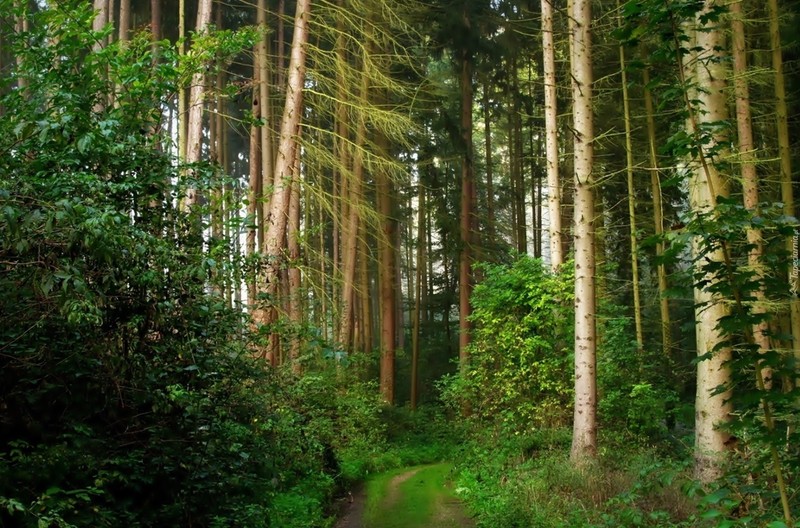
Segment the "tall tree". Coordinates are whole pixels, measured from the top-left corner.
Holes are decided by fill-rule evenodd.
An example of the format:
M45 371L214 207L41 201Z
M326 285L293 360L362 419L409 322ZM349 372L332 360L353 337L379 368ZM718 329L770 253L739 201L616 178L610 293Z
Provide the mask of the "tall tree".
M749 89L747 78L746 40L742 2L738 0L730 3L732 38L733 71L736 118L738 138L738 154L741 171L744 206L755 213L759 207L759 192L752 124ZM748 262L755 274L754 278L760 285L763 281L764 273L762 258L763 254L763 243L761 230L754 227L749 227L746 234L750 250L748 256ZM752 332L754 341L762 353L770 349L768 321L765 319L754 325ZM754 314L765 314L765 295L763 289L759 288L754 293L756 301L752 309ZM771 378L770 373L762 371L767 379Z
M470 341L470 324L469 319L471 308L469 300L472 290L472 273L473 253L472 248L475 217L475 191L473 149L473 126L472 119L473 97L473 53L468 45L464 44L459 51L458 63L460 70L459 82L461 98L460 123L461 139L463 151L461 165L460 240L461 245L459 263L459 356L461 368L465 368L468 361L468 353L467 348ZM463 29L468 33L472 30L472 25L467 3L465 2L462 13Z
M563 246L561 242L561 184L558 174L558 113L556 91L556 70L555 47L553 36L553 5L550 0L542 0L542 49L544 69L544 106L545 148L547 164L547 195L548 231L550 242L550 265L554 270L559 268L564 262Z
M311 0L297 0L294 32L291 50L284 108L281 123L279 146L274 170L275 180L269 216L266 220L265 248L264 253L267 260L260 282L259 288L273 303L277 298L280 270L284 262L284 247L288 225L288 217L292 185L297 184L294 180L296 174L294 170L295 158L298 154L298 136L301 123L303 95L306 66L306 52L311 4ZM267 351L267 359L272 365L278 361L272 351ZM268 314L275 313L270 310Z
M664 244L662 237L664 231L663 222L663 212L661 188L657 153L654 111L650 83L649 69L645 68L643 74L645 106L651 181L651 190L653 205L654 232L658 241L656 245L656 256L660 259L664 252ZM672 341L671 332L671 320L667 293L668 285L665 264L659 260L657 271L660 317L662 340L662 349L665 357L669 358L671 354Z
M389 174L379 168L375 174L378 205L378 211L380 215L381 231L378 237L379 254L380 302L380 351L381 355L380 372L380 389L385 402L394 403L395 353L395 346L397 339L397 314L396 305L397 293L395 289L396 259L396 232L395 197L394 186ZM385 135L381 135L379 141L386 144ZM419 291L419 275L417 281L417 291ZM415 396L412 392L412 408ZM382 145L382 150L386 150L386 145ZM412 381L415 374L412 369ZM419 312L415 310L415 318Z
M424 278L426 266L425 258L427 237L426 232L426 195L424 186L420 180L418 186L417 244L416 265L416 275L414 301L414 312L412 326L412 356L411 373L410 404L412 411L417 408L419 393L419 368L421 325L421 316Z
M574 139L574 177L575 193L574 216L575 278L575 399L571 459L578 465L596 454L597 444L596 333L595 251L594 230L595 215L593 180L593 147L594 135L592 105L592 91L591 0L573 0L569 9L570 25L570 50L572 81Z
M288 276L288 290L289 318L297 329L302 325L303 310L301 299L302 292L301 287L302 276L300 266L301 249L300 245L301 229L301 190L300 186L301 176L301 167L300 156L295 156L292 171L292 183L288 215L287 247L289 263ZM302 366L299 360L302 343L298 333L291 342L289 352L289 358L293 372L297 374L302 373Z
M626 61L624 43L619 45L619 59L620 63L625 135L626 166L629 227L629 233L631 260L634 321L636 339L639 350L643 349L643 336L642 313L640 294L638 255L638 245L636 229L636 211L635 206L636 202L634 182L634 165L632 139L632 132ZM620 24L623 22L620 15Z
M186 133L187 115L187 108L186 91L185 86L182 85L177 87L178 94L177 109L177 126L178 158L185 161L187 150L187 137ZM186 19L185 15L186 11L185 0L178 0L178 49L179 61L186 53L186 45L185 41L186 33ZM104 0L95 0L99 2Z
M343 218L342 269L342 308L339 326L340 334L339 342L346 350L353 346L353 330L356 320L356 272L358 265L359 231L363 228L361 218L363 211L363 191L365 176L365 148L367 128L366 112L362 109L358 115L352 155L352 177L349 182L346 214ZM357 101L366 106L369 101L372 40L368 34L361 60L360 84Z
M269 57L268 46L269 33L267 23L267 9L265 0L257 0L257 22L260 33L260 37L256 47L256 65L258 70L259 116L262 122L260 133L261 144L260 148L262 173L262 187L265 195L274 184L274 166L273 145L271 100L270 93L271 76L268 66ZM271 203L268 198L262 197L260 201L262 210L262 217L266 218Z
M795 216L795 210L792 177L792 156L789 130L789 126L781 39L778 4L777 0L768 0L767 4L769 15L769 28L772 68L774 73L774 84L776 125L778 141L778 155L780 167L781 199L784 205L784 213L788 216ZM792 337L792 346L796 360L800 360L800 297L798 293L800 285L796 270L792 270L790 265L788 272L791 282L790 289L792 295L790 303L790 322ZM794 242L790 237L787 241L787 249L789 254L793 254Z
M693 78L683 79L686 89L696 82L696 95L687 98L689 115L690 135L698 146L698 157L690 174L689 199L692 211L699 214L708 214L715 210L718 196L728 196L728 182L718 169L719 156L726 139L719 125L727 120L725 56L725 38L723 30L716 21L704 25L701 20L719 5L716 0L706 0L695 22L694 35L695 42L684 69L691 71ZM731 358L730 348L720 346L724 338L718 325L728 314L725 300L709 291L709 286L720 279L709 273L696 282L694 290L697 356L703 359L697 363L697 384L695 406L695 476L703 482L710 482L722 475L723 454L729 450L730 435L722 426L729 421L732 408L729 391L719 392L718 388L730 382L729 362ZM699 267L703 262L722 263L725 259L722 248L703 251L698 241L693 241L693 257ZM699 108L693 108L691 99L696 98ZM702 270L697 270L695 274L703 274Z
M205 71L201 69L193 74L189 93L186 144L186 155L185 162L191 164L200 161L201 155L205 89ZM196 34L200 35L206 32L210 24L212 0L198 0L198 8L196 26ZM185 200L185 207L191 207L197 203L199 196L195 185L190 184Z

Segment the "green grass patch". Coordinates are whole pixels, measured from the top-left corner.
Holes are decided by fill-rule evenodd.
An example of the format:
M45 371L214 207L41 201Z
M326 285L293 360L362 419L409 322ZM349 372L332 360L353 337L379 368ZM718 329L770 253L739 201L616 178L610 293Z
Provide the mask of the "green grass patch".
M452 470L452 464L447 463L396 470L376 476L367 482L367 500L364 519L366 528L418 528L422 526L431 526L437 503L453 497L453 491L446 486ZM412 471L416 471L413 475L398 484L396 479Z

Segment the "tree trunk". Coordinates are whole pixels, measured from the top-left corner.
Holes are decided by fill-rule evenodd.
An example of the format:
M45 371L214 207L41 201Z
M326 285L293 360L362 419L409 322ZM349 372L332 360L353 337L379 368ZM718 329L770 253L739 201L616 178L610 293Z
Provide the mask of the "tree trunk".
M162 39L162 24L161 20L162 16L161 0L150 0L151 17L150 27L153 44L153 50L154 60L158 55L159 51L157 43Z
M109 17L106 0L94 0L93 5L96 14L93 20L93 31L98 32L102 30L109 22ZM27 31L28 18L27 17L27 10L25 10L25 14L17 19L17 32ZM98 98L93 108L94 112L99 113L105 108L106 102L104 98ZM18 87L25 93L28 86L28 79L24 76L18 76ZM97 52L104 48L105 42L98 39L93 46L93 51ZM18 68L22 68L22 57L18 56L16 59ZM18 0L21 4L27 6L27 0Z
M491 123L491 101L489 93L490 82L488 74L484 82L483 93L484 127L485 159L486 169L486 199L487 221L487 236L490 243L494 244L495 228L494 195L492 142Z
M590 29L591 25L591 0L572 0L570 12L570 32L574 135L575 202L574 206L575 288L575 400L571 458L575 464L580 465L596 455L597 443L596 336L595 261L594 231L593 156L592 74Z
M340 333L339 343L346 349L353 346L353 329L355 314L355 291L358 248L358 237L361 212L362 190L364 179L364 152L366 137L366 117L362 111L359 116L354 143L352 180L349 184L349 196L344 199L348 202L345 224L343 228L342 259L342 297L341 301L342 311L339 327ZM371 39L367 38L366 48L362 57L362 64L361 85L359 89L359 101L363 104L368 104L370 81L369 74L370 48Z
M311 0L297 0L294 34L291 53L284 108L282 120L279 147L274 170L275 180L269 217L266 222L267 231L265 239L265 256L267 260L259 288L274 300L278 291L279 272L284 261L283 249L288 223L288 214L294 175L295 156L299 155L297 140L300 129L305 78L306 46L308 35L308 21L310 14ZM274 365L277 359L268 355L267 359Z
M414 299L414 307L412 337L412 354L410 400L411 409L415 410L418 404L419 390L418 386L420 347L422 297L424 277L426 240L425 211L425 189L421 182L418 182L418 186L417 245L416 272L416 287Z
M731 12L734 85L738 139L739 160L741 167L744 207L758 215L759 199L758 180L756 170L756 160L752 128L749 91L747 77L746 41L741 1L734 1L728 6ZM746 234L751 249L748 255L748 263L755 273L754 280L763 285L764 273L762 258L763 244L761 230L749 227ZM769 325L766 320L753 326L753 339L762 354L770 349ZM762 286L755 293L756 301L752 307L753 314L765 314L765 294ZM767 386L771 385L771 369L761 368Z
M380 342L381 359L380 364L380 391L384 401L390 404L394 403L395 363L395 348L397 333L395 275L396 251L395 247L396 233L396 224L394 206L395 202L393 184L389 176L385 171L378 168L375 176L377 189L378 207L381 224L381 232L378 238L380 272L379 277L381 323ZM379 139L382 144L382 150L386 153L386 139L383 133ZM414 375L412 367L412 381Z
M510 157L512 185L514 192L513 198L517 212L515 226L517 250L520 254L527 254L527 216L525 194L525 180L523 174L523 149L520 96L519 92L517 60L515 56L511 62L510 74L511 78L510 86L511 90L512 110L509 120L510 133L509 137Z
M187 127L186 129L187 113L186 88L182 85L177 87L178 95L177 125L178 129L177 133L178 141L178 158L182 161L186 160L187 146ZM185 15L186 11L185 0L179 0L178 5L178 51L179 59L186 55L186 47L185 38L186 34Z
M131 0L119 0L119 16L118 37L119 43L125 43L129 42L129 35L131 27Z
M471 307L469 301L472 290L472 272L471 268L473 259L472 246L473 241L475 188L473 164L472 131L472 115L473 99L472 78L473 74L472 57L465 48L461 53L460 61L461 119L461 133L464 152L462 156L461 173L460 237L459 280L459 356L460 368L464 371L468 362L467 348L470 342L471 325L468 319L471 313ZM463 15L466 29L470 30L470 21L465 11Z
M245 248L246 256L250 257L256 253L259 224L257 219L258 215L258 204L261 193L261 180L259 127L254 124L250 126L249 145L249 178L247 202L248 229L246 235ZM251 313L255 316L263 312L258 311L256 302L257 290L257 279L253 277L247 280L248 303ZM254 116L258 109L257 106L258 96L255 89L252 98ZM253 76L254 86L258 86L258 70L254 67Z
M661 188L658 165L654 113L652 98L649 86L649 72L646 67L643 73L645 106L649 149L651 181L651 190L653 202L654 228L657 240L656 247L656 257L660 259L664 253L663 230L663 217ZM670 359L672 346L671 323L667 293L668 286L665 265L660 261L657 267L660 315L662 340L662 349L665 357Z
M563 248L561 240L561 193L559 177L558 149L557 136L558 131L557 122L557 104L555 66L555 55L553 33L553 8L550 0L541 0L543 55L544 81L544 100L547 180L549 235L550 265L553 270L558 269L563 263Z
M189 96L189 102L186 143L186 163L190 164L199 162L201 157L205 86L205 77L204 70L193 73ZM210 23L212 1L208 0L199 0L196 27L196 34L201 34L206 32ZM185 200L185 208L191 208L197 203L199 196L195 186L190 183Z
M780 163L781 198L784 205L784 214L793 218L795 211L792 182L791 145L790 141L784 72L782 53L778 5L777 0L768 0L770 44L772 57L772 66L774 73L774 85L776 116L776 122L778 141L778 152ZM792 337L792 346L796 361L800 361L800 298L798 294L800 290L800 275L791 259L788 273L791 296L790 305L790 321ZM789 255L794 255L795 241L790 236L785 244Z
M629 219L629 227L632 273L633 306L634 314L635 332L638 350L641 354L644 346L643 339L642 313L640 295L639 272L638 260L639 254L636 227L634 172L634 166L630 109L625 53L624 46L620 44L619 51L623 104L623 112L625 132L626 165ZM617 4L619 9L619 0ZM619 24L622 25L622 19Z
M730 380L729 362L731 358L730 348L717 349L724 337L716 326L729 313L723 299L708 292L708 286L700 287L696 286L694 290L697 352L699 357L711 353L711 358L697 363L697 389L695 405L695 477L702 482L708 483L721 477L724 453L729 449L729 435L721 426L730 420L731 405L729 392L714 394L717 388ZM696 49L703 54L687 65L693 69L697 86L702 88L695 95L701 110L695 113L690 110L691 134L699 141L701 128L705 125L722 122L728 118L725 89L726 72L723 65L725 41L721 28L700 28L695 31ZM690 206L695 213L706 213L715 209L717 196L728 196L728 183L718 171L714 159L706 158L705 150L715 145L703 145L700 149L699 165L692 171L689 184ZM722 263L724 259L723 251L720 249L703 254L703 260L710 263ZM709 10L715 6L716 0L706 0L704 10ZM727 140L716 133L712 140L717 144ZM699 258L698 240L693 245L693 256ZM720 278L709 275L702 280L713 282Z
M301 164L299 156L295 156L294 161L289 209L287 244L289 262L288 277L289 318L296 329L301 327L303 320L300 261L300 212L301 208L300 199ZM292 338L289 351L289 357L292 371L296 374L302 373L302 366L299 361L302 344L299 333Z
M27 33L29 29L28 11L27 7L28 5L27 0L16 0L16 8L20 10L20 14L15 17L14 24L14 29L16 33ZM107 22L107 16L105 8L105 2L102 0L94 0L94 9L97 13L93 21L93 31L99 31L104 27ZM16 55L15 59L17 70L17 86L27 98L27 90L29 83L28 77L19 73L24 67L22 55ZM98 43L93 47L94 51L99 51L102 46Z
M267 9L265 0L257 0L257 23L261 34L258 42L256 55L259 74L259 116L263 122L260 133L261 149L262 183L263 195L260 200L262 211L262 217L266 218L270 210L271 189L275 183L274 178L274 165L272 130L272 118L270 88L270 73L268 67L268 40Z

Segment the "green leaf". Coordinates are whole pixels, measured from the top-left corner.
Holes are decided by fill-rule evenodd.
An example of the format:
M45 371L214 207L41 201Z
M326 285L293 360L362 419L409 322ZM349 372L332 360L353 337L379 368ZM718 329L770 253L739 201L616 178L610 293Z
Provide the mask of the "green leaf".
M86 152L88 148L91 144L93 140L93 134L89 133L80 138L77 142L77 146L78 150L82 154Z

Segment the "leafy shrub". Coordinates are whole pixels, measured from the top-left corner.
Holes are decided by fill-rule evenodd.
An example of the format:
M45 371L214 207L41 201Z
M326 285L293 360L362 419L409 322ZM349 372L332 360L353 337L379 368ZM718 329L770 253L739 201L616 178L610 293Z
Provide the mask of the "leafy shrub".
M476 420L497 425L510 433L528 430L532 427L565 424L571 416L572 373L572 282L568 274L555 275L545 268L540 260L522 256L511 265L480 264L485 279L475 287L471 300L473 311L471 318L474 325L473 340L469 348L470 358L469 367L465 374L457 375L444 385L443 399L459 407L467 406Z
M669 387L669 383L664 375L666 358L661 358L646 350L640 350L633 336L630 319L622 315L624 308L608 303L602 303L599 330L601 337L598 346L598 383L600 395L598 406L598 413L604 425L612 428L643 441L648 441L663 438L667 431L667 424L671 417L670 413L679 400L676 391Z

